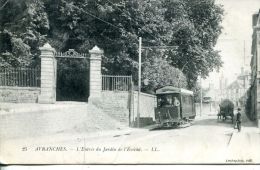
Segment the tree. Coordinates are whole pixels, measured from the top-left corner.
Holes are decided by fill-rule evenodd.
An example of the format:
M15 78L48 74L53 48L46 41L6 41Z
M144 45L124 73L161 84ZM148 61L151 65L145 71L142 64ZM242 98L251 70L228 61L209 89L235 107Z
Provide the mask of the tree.
M73 48L80 52L86 52L95 45L97 45L105 50L105 54L102 61L103 67L103 73L110 74L118 74L133 75L135 82L137 81L138 57L138 37L142 36L146 45L160 44L162 37L169 33L170 27L169 23L164 20L162 4L161 2L151 2L147 0L143 1L112 1L96 1L92 0L86 1L57 0L53 2L49 0L45 2L46 10L48 13L50 25L50 32L48 38L51 43L57 50L62 51Z
M179 69L175 68L168 63L166 59L157 56L160 56L160 51L153 50L148 53L149 57L143 64L142 76L142 83L143 90L148 92L151 93L155 90L164 86L169 85L182 88L187 88L187 81L186 77ZM145 79L149 80L148 86L147 84L146 86L143 82Z
M218 70L221 67L222 63L219 52L214 50L214 47L221 32L222 28L220 24L222 20L223 10L221 6L215 4L215 0L177 0L173 1L167 0L165 2L165 6L167 9L165 13L165 19L172 24L172 29L176 31L174 33L169 43L169 44L178 46L177 53L175 55L170 52L167 54L169 57L169 62L174 66L182 70L185 74L187 76L189 89L194 86L198 76L200 75L205 78L214 69Z
M192 90L194 93L194 99L196 103L199 103L203 98L203 96L205 96L209 89L202 88L200 84L197 82L196 83L193 87ZM202 99L201 96L201 90L202 92Z
M42 1L38 0L26 0L22 1L16 0L9 0L0 10L1 23L0 28L0 59L2 67L13 66L29 66L37 63L39 55L39 47L46 41L45 36L49 27L48 19L43 5Z
M87 53L95 44L105 50L105 53L102 64L102 72L108 74L118 74L133 75L135 82L137 81L138 59L138 37L142 37L144 46L176 46L178 49L156 50L161 52L155 55L159 60L163 59L168 63L167 67L171 69L177 68L184 73L187 78L188 84L188 88L192 88L196 83L198 75L205 77L214 69L218 69L222 64L219 53L213 49L221 30L220 22L222 21L223 10L220 6L216 5L214 0L163 0L159 1L151 0L82 0L27 0L21 1L15 0L11 0L1 11L1 26L0 39L2 44L0 50L1 54L0 58L10 65L14 66L19 65L27 65L36 60L39 53L39 46L43 44L46 40L58 51L66 51L71 48L76 49L76 51ZM72 61L79 67L85 67L84 63L77 61ZM154 60L155 54L148 56L152 56Z

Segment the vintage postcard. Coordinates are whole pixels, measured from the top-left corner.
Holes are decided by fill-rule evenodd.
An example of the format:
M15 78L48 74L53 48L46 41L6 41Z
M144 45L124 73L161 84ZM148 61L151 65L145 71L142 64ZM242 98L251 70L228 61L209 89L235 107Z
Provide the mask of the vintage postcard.
M260 164L260 17L260 0L104 0L0 0L0 163L9 165L14 164L155 164Z

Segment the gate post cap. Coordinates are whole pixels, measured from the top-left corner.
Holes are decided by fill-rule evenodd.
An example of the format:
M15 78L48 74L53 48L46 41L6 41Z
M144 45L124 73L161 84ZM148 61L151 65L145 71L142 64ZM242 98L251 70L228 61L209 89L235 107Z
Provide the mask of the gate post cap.
M41 47L38 48L42 51L50 51L54 53L55 51L55 49L48 43L46 43Z
M49 43L45 43L43 47L48 48L52 48L50 44Z
M90 51L89 49L89 53L94 54L102 54L105 52L97 46L95 45Z

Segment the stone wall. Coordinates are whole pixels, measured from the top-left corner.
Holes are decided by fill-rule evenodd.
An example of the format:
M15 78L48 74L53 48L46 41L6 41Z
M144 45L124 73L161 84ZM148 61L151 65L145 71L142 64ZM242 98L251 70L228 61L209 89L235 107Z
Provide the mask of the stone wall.
M103 91L101 94L101 106L104 112L112 117L117 120L124 124L129 124L129 105L130 95L128 92L114 91Z
M136 124L137 112L138 97L138 93L136 92L135 91L132 95L130 92L114 91L104 91L101 93L102 107L103 111L112 117L125 124L134 125ZM155 121L155 115L154 108L156 105L156 97L153 95L142 93L141 92L140 99L140 115L141 121L145 121L140 123L144 126L147 125L146 121L150 122Z
M3 86L1 87L0 88L0 102L7 102L24 103L34 103L38 102L38 97L40 92L40 88L34 87L17 87L7 86Z
M152 118L153 121L155 121L155 114L156 100L156 96L154 95L144 93L140 93L140 118ZM138 92L134 92L134 96L131 108L131 121L136 121L137 115L138 97Z

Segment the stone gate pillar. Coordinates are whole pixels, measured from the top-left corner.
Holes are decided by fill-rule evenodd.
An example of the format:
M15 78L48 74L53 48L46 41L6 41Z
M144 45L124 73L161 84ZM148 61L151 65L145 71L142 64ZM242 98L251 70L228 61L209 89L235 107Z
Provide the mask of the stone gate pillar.
M54 55L55 51L55 49L50 46L51 45L47 43L42 47L40 47L41 55L40 54L41 62L41 89L40 94L38 98L38 102L41 103L47 103L45 104L55 103L56 101L56 60Z
M89 97L88 101L94 103L100 103L101 98L101 94L102 86L101 88L102 83L101 66L101 59L104 52L99 48L96 46L92 48L94 49L89 50L90 56L90 70L89 87L90 85L89 92Z

